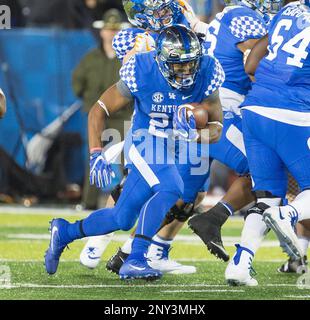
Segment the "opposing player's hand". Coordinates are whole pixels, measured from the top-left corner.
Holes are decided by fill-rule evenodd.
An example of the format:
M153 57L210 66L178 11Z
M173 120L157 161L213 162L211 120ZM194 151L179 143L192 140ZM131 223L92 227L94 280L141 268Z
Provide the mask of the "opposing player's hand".
M195 118L193 113L190 109L191 105L181 105L183 106L179 106L178 110L174 113L173 122L174 132L175 136L182 140L188 141L188 142L197 140L198 136L199 136L196 127L196 123Z
M115 174L112 169L111 165L109 164L105 158L104 154L100 151L96 151L91 153L90 158L90 183L91 185L95 185L99 188L104 188L109 185L111 184L112 180L115 176Z
M148 52L154 50L156 45L155 42L155 41L151 35L147 32L143 33L140 33L136 36L134 48L136 52L142 53L143 52Z

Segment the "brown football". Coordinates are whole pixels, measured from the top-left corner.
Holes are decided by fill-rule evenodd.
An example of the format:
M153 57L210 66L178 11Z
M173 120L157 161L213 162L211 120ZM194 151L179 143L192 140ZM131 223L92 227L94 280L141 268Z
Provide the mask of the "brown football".
M199 103L188 103L186 104L195 108L193 109L192 109L189 107L193 113L195 118L196 123L196 127L199 129L201 129L205 128L208 122L208 114L207 110L203 109L202 107L198 107Z

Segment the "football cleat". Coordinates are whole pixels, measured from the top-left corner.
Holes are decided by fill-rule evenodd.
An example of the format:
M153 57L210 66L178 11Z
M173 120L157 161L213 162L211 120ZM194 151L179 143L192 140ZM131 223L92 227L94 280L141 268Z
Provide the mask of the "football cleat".
M50 227L51 237L49 247L45 254L45 268L48 274L52 275L56 273L58 266L60 257L63 251L71 241L64 241L62 236L66 231L69 222L63 219L55 219L50 222Z
M164 273L173 274L191 274L196 273L196 266L191 266L183 265L173 260L169 260L169 252L171 248L170 245L158 243L153 241L149 248L148 255L147 253L148 262L149 266Z
M268 227L270 227L276 234L280 242L280 244L284 252L286 252L292 260L300 259L303 255L299 243L298 238L293 229L298 219L298 215L295 209L288 205L287 206L275 207L271 207L265 210L263 214L263 219Z
M230 286L243 286L241 285L250 286L257 286L258 284L257 280L252 277L256 275L254 268L253 270L252 264L254 253L247 248L243 247L238 244L235 245L237 249L235 254L233 258L228 265L225 272L225 278L227 282Z
M113 233L107 235L91 237L89 238L80 255L80 263L86 267L93 269L97 267L100 261L101 257L105 250L108 245L112 239L113 235Z
M120 269L129 255L130 254L125 253L119 248L116 254L111 257L108 261L106 265L106 269L111 272L118 274L119 274Z
M300 274L307 273L308 271L308 267L307 256L304 256L303 258L295 260L290 259L284 263L281 267L278 268L278 272L283 273L295 273Z
M136 259L132 259L128 258L122 266L119 271L119 276L121 280L127 280L142 279L148 281L153 281L161 278L162 277L162 273L158 270L151 268L148 264L147 260L145 259L140 260Z
M205 244L210 252L210 253L214 255L218 258L226 262L229 260L229 255L226 251L223 244L221 236L221 227L213 221L212 217L207 214L203 213L204 214L199 214L195 215L188 221L188 225L190 229L192 229L194 233L198 235Z

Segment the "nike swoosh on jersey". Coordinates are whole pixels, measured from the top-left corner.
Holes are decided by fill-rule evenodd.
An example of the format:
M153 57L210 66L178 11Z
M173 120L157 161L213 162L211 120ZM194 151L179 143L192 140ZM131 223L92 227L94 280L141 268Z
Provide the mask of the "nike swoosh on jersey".
M182 100L185 100L193 96L192 95L188 96L184 96L186 97L182 96Z

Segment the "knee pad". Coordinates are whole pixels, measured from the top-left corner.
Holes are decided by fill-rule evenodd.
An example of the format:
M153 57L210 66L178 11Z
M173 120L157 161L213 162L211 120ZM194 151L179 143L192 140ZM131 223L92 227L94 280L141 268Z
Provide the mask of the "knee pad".
M168 213L167 212L166 218L167 224L171 223L173 220L177 220L181 222L185 222L193 215L194 211L193 212L194 204L192 203L184 203L181 208L178 208L176 205L172 207Z

